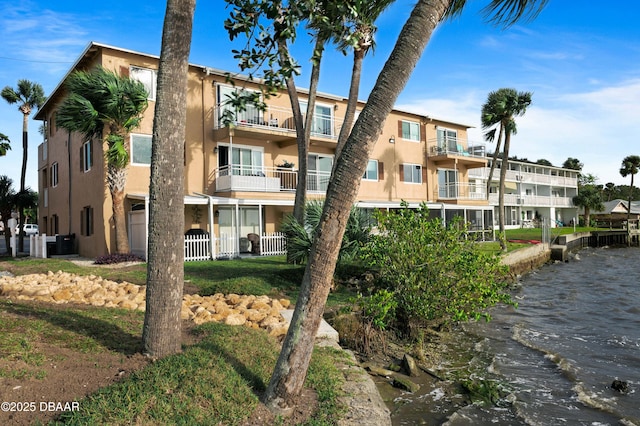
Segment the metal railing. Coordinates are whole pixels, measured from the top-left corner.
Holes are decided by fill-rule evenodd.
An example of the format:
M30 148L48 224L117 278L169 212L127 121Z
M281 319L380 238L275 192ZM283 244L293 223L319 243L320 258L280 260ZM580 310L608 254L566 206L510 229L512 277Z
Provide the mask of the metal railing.
M214 170L213 175L215 182L215 189L217 192L240 191L279 192L290 192L295 191L297 182L297 170L275 167L239 165L227 165Z
M547 206L566 207L574 207L572 197L549 196L531 195L509 194L504 194L504 201L505 205L519 205L537 207L535 206L543 207ZM489 204L494 205L498 204L498 193L493 193L489 195Z
M486 187L482 185L463 183L453 183L449 184L436 186L435 193L436 198L442 200L449 200L453 199L462 200L482 200L486 199Z
M260 128L266 130L289 132L295 134L296 128L292 110L288 108L269 106L263 111L249 104L245 111L234 111L232 124L238 127L255 128ZM334 139L338 137L343 120L337 118L331 114L320 114L316 113L312 124L311 135L315 137L320 137ZM217 104L215 111L215 118L216 128L225 128L227 124L224 120L225 111L229 110L229 106L222 104Z
M447 138L429 139L427 142L427 152L429 156L452 155L480 158L486 158L486 148L484 144L475 143L474 144L460 138L446 137Z

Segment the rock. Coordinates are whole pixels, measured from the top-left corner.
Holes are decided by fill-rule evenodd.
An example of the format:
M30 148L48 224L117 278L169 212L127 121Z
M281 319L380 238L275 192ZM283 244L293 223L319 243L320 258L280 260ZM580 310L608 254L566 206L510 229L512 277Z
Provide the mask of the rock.
M231 314L225 318L224 323L228 325L242 325L246 323L246 318L244 315L240 314Z
M409 376L413 377L417 377L420 375L420 371L414 359L409 355L405 354L402 363L404 368L408 373Z
M392 382L392 386L413 393L419 390L420 386L409 379L401 376L395 376Z
M389 370L375 365L368 364L364 364L363 366L370 374L382 377L391 377L394 375L394 371Z
M628 382L616 379L612 382L611 387L612 389L624 394L625 394L629 393L630 389Z

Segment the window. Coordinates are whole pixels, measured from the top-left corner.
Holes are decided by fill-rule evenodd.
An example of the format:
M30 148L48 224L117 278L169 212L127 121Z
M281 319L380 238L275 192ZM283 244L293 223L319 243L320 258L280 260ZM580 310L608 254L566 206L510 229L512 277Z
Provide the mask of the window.
M142 82L148 93L148 99L155 100L156 94L157 73L155 70L131 66L130 71L130 78Z
M85 206L81 213L81 235L86 236L91 236L94 232L93 208L89 206Z
M58 217L55 213L51 218L51 232L55 235L57 235L59 231L59 222Z
M315 104L315 111L312 126L311 133L315 135L332 136L334 135L332 123L333 123L333 108L327 105ZM300 103L303 114L306 114L308 104L304 100Z
M140 165L150 165L151 161L151 155L152 135L147 135L131 134L131 164Z
M463 151L463 147L458 145L457 135L457 131L449 129L441 128L437 128L437 144L440 149L445 150L449 152L456 152Z
M457 170L438 170L438 191L439 197L444 198L458 198Z
M82 172L88 172L92 167L92 144L90 140L83 143L80 152L80 167Z
M328 185L333 165L333 158L332 156L317 154L310 154L308 157L307 190L323 192L327 190Z
M238 123L248 125L254 124L261 125L265 125L264 114L254 103L248 102L245 105L245 111L235 110L233 106L229 104L231 98L235 96L235 94L246 96L252 93L259 96L259 92L251 91L244 89L238 89L231 86L223 85L217 85L217 100L219 107L220 105L218 118L220 127L224 126L223 118L229 118Z
M422 183L422 166L417 164L402 164L403 172L403 181L409 183L415 183L419 184Z
M56 187L58 184L58 163L56 162L52 164L51 169L51 185L52 187Z
M376 160L369 160L366 170L363 176L364 181L365 180L372 180L377 181L378 179L378 161Z
M238 146L234 145L231 154L229 158L229 145L218 144L218 165L221 175L225 175L229 174L229 169L231 170L231 174L248 176L255 175L260 175L264 176L263 163L263 159L264 153L262 147ZM231 160L231 168L228 167Z
M418 122L401 121L401 137L406 140L416 141L419 142L420 140L420 126Z

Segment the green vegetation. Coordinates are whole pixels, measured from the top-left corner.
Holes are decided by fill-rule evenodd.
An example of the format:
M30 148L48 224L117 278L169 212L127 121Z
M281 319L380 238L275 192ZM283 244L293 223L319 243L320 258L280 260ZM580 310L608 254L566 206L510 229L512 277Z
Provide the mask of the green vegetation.
M430 218L427 206L423 204L419 209L411 209L406 206L390 214L377 214L380 233L372 237L371 242L363 249L364 261L377 275L375 289L386 289L394 294L393 302L397 303L395 325L415 335L425 329L456 321L466 321L470 319L490 318L486 309L498 303L512 303L506 288L506 268L501 265L498 257L479 250L476 243L465 238L466 228L460 220L445 227L440 220ZM376 297L374 292L374 299L390 304L390 300ZM387 311L375 310L384 313L392 310L390 306Z
M90 396L80 404L81 411L65 414L62 419L66 424L192 424L231 425L242 424L257 406L258 400L256 393L262 393L273 369L279 350L277 343L263 332L213 323L207 323L194 330L202 338L200 342L185 348L183 353L165 358L133 374L122 382L108 387ZM325 348L315 351L307 383L317 391L321 408L316 416L308 424L332 424L341 410L336 402L342 378L334 364L341 354Z

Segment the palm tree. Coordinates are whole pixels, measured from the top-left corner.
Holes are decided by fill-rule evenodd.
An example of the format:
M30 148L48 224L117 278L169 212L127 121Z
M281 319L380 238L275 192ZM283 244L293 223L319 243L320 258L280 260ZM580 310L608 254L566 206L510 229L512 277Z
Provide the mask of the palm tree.
M5 229L4 233L5 241L5 246L8 252L10 244L10 234L7 223L10 218L15 206L15 201L16 193L12 187L13 183L9 177L4 175L0 177L0 220L4 221Z
M0 134L0 156L5 156L7 152L7 151L11 149L10 142L9 138L5 135L1 133Z
M57 125L71 132L78 132L88 138L99 136L106 140L107 182L112 200L112 208L115 227L116 253L129 253L129 248L124 207L124 189L126 182L126 173L129 160L129 133L138 126L148 103L148 94L143 84L128 77L123 77L101 67L88 71L75 71L67 78L66 87L69 93L57 110L56 120Z
M605 209L602 199L602 193L598 187L598 186L592 184L588 184L580 187L577 195L573 197L572 201L575 206L584 208L584 226L590 226L590 213L592 210L597 211L601 211Z
M607 201L611 201L612 195L615 188L615 183L611 182L609 182L605 184L604 191L607 195Z
M636 155L631 155L624 158L622 162L622 166L620 170L621 177L631 176L631 180L627 207L628 211L627 216L627 233L630 234L630 224L631 206L634 184L634 175L638 173L640 169L640 156ZM627 240L629 246L631 243L630 236L629 234Z
M401 31L392 53L381 71L364 108L348 137L328 186L326 199L315 241L312 246L301 285L298 301L273 374L263 397L264 402L272 411L290 413L298 399L304 383L314 345L316 335L324 310L349 213L356 198L369 157L382 130L384 123L437 25L448 16L453 16L461 12L466 0L451 0L443 2L433 2L429 0L419 0ZM486 10L490 13L497 12L492 21L509 25L526 16L535 16L547 0L492 0Z
M168 0L164 23L157 86L157 98L154 116L151 168L148 253L146 307L143 331L143 345L145 353L154 359L181 352L181 311L184 270L184 246L182 238L176 238L176 230L184 230L184 143L186 135L187 89L188 59L190 50L195 0Z
M25 79L18 80L17 89L8 86L4 87L0 94L9 104L18 104L18 109L23 115L23 154L20 187L20 194L26 190L25 185L28 154L28 123L29 117L34 108L40 108L46 100L42 86L38 84ZM24 220L23 207L18 204L19 222L19 237L18 248L22 252L24 248L23 231Z
M495 134L495 127L499 125L500 135L504 134L504 143L502 155L502 160L500 172L499 193L499 209L498 213L499 219L500 244L504 252L507 248L504 236L505 227L504 222L504 194L506 174L508 167L508 161L511 135L516 134L517 129L514 117L523 115L530 104L532 95L530 92L518 92L514 89L504 88L493 92L489 93L487 101L482 107L481 120L483 129L489 129L485 134L485 138L492 139ZM494 160L492 164L492 170L496 161L498 148L494 153Z
M391 0L376 0L378 1L354 2L353 7L351 18L352 24L350 34L346 34L338 33L333 35L333 39L337 41L339 49L345 51L349 48L350 44L348 40L356 39L356 44L352 44L353 52L353 62L350 86L346 110L335 151L336 160L340 154L352 127L358 100L359 86L361 78L362 65L365 57L368 52L374 49L375 45L374 35L377 30L375 22L384 11L393 1Z

